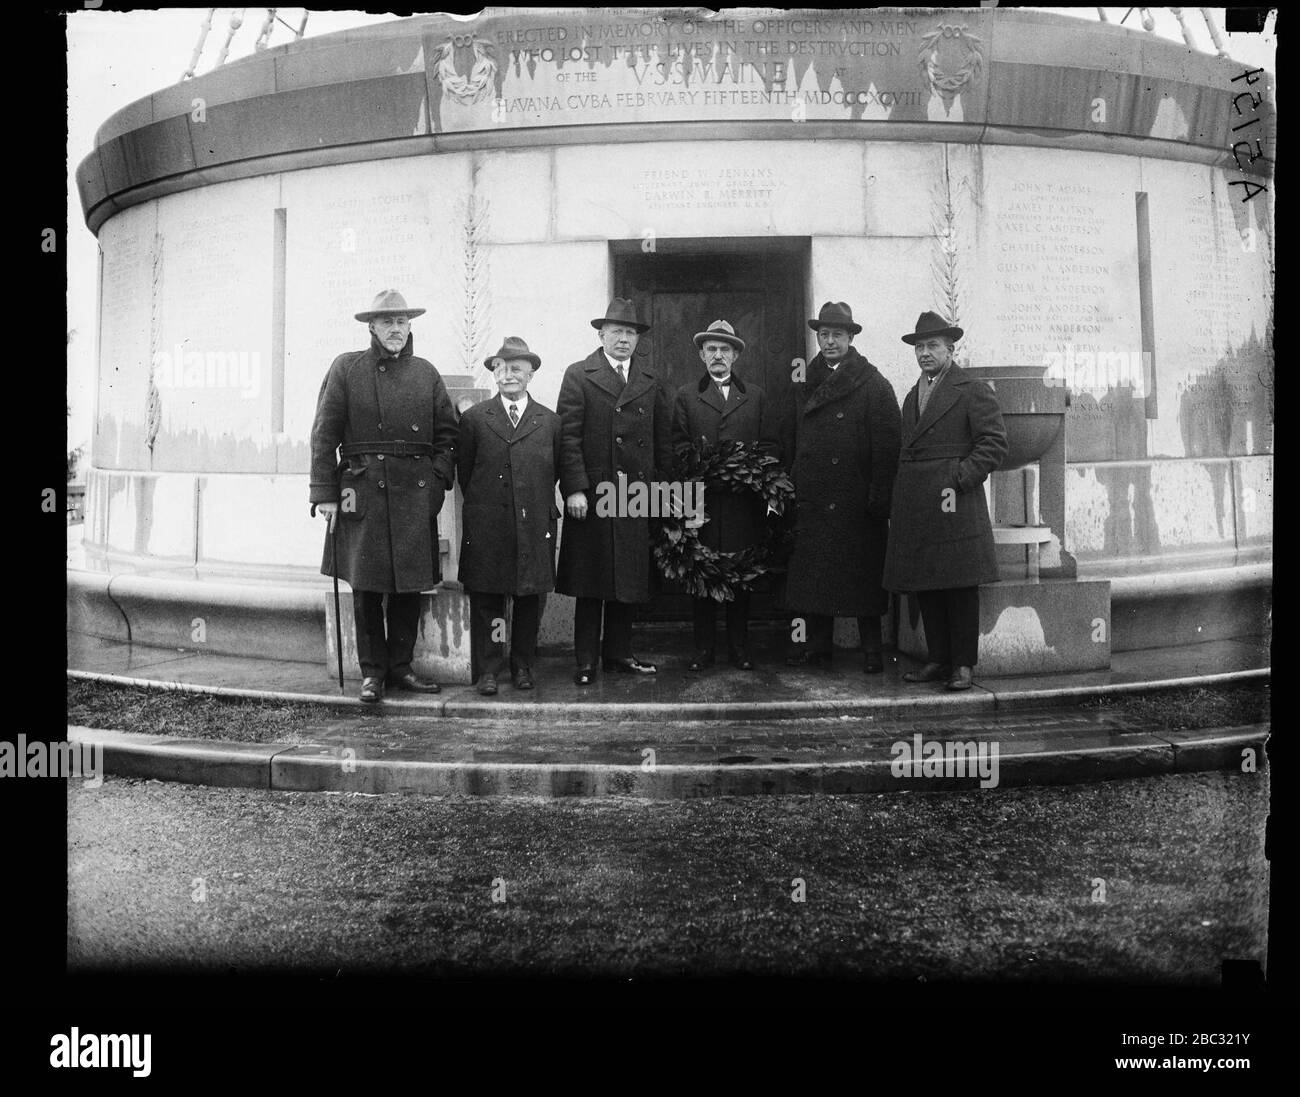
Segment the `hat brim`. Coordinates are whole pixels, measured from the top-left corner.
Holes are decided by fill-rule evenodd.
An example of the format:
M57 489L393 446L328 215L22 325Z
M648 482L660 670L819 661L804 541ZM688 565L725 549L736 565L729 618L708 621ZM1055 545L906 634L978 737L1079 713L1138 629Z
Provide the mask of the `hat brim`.
M420 308L410 308L406 309L386 309L365 311L355 314L355 320L367 322L379 317L402 316L412 319L424 314L427 310Z
M860 333L863 329L861 325L854 322L834 321L812 319L808 321L808 325L811 330L816 331L822 327L840 328L854 334Z
M714 331L697 333L692 337L697 348L701 348L703 343L710 340L727 342L742 352L745 348L745 342L737 336Z
M491 372L495 370L493 363L498 361L525 360L531 363L535 371L541 367L541 360L536 354L515 352L508 354L496 354L484 359L484 366Z
M598 331L606 324L616 324L633 327L638 333L642 333L650 329L651 325L632 321L607 318L592 319L591 323L592 327Z
M959 340L964 336L963 328L952 326L928 331L905 334L901 337L904 342L910 345L914 345L921 340L936 337L950 336L954 341Z

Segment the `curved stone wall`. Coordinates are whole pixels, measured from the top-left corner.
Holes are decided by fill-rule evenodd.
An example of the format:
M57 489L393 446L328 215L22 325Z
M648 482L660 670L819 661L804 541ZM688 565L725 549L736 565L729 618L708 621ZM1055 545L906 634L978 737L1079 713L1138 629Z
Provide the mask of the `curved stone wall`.
M615 290L615 252L773 238L800 240L808 260L804 308L844 298L866 324L856 343L904 395L916 371L901 335L927 307L960 319L970 364L1051 364L1049 375L1069 386L1066 546L1086 565L1265 552L1271 540L1273 234L1269 190L1243 202L1242 180L1264 186L1267 158L1241 172L1231 157L1235 65L1110 25L990 8L957 13L822 12L767 21L580 13L495 12L470 22L430 16L281 47L149 98L108 119L78 178L102 250L98 397L87 500L87 551L105 561L310 578L318 566L322 526L306 513L307 442L320 379L335 354L366 345L353 313L391 283L429 312L414 322L415 348L463 390L487 383L480 361L507 334L521 334L544 360L532 392L553 407L563 367L595 346L588 321ZM455 554L454 514L444 532Z

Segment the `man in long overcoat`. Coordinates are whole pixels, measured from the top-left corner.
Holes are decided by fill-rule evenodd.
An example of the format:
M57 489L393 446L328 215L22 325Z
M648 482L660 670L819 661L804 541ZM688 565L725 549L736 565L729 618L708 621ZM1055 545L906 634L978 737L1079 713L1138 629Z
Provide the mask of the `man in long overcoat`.
M889 590L917 594L930 659L920 670L903 675L908 682L947 681L949 689L969 690L979 648L979 584L997 581L999 575L983 482L999 465L1009 449L1002 415L993 390L952 363L954 345L964 332L929 310L919 316L915 332L901 337L914 347L922 376L903 401L903 438L884 582Z
M506 596L513 602L509 663L515 689L533 689L532 666L536 655L541 595L554 589L558 518L555 494L563 459L560 417L528 395L528 385L541 362L522 339L511 336L485 364L494 374L499 394L466 410L461 418L457 457L458 476L463 492L463 533L458 577L470 597L473 642L479 673L478 692L488 695L497 693L497 677L506 667L503 640Z
M364 680L360 697L365 703L381 701L385 685L418 692L439 692L439 686L412 673L411 662L418 628L421 592L432 589L441 579L437 516L453 480L457 419L440 374L428 360L414 356L410 320L426 310L410 308L397 290L385 290L356 318L370 326L370 348L341 355L332 363L322 383L311 438L310 500L313 512L326 516L327 528L322 573L346 580L353 590L358 654Z
M827 302L809 326L818 333L819 352L807 366L805 381L794 385L793 439L787 435L786 450L793 453L796 517L795 542L788 569L786 603L792 614L806 623L807 661L824 667L831 664L834 617L857 616L867 674L883 671L881 620L888 601L881 584L901 432L899 406L891 385L877 369L851 345L853 336L862 330L845 302ZM804 654L795 648L790 662L801 662Z
M635 658L632 651L633 607L651 598L651 557L649 517L605 514L596 496L627 498L618 481L651 483L671 468L670 403L661 382L632 357L639 335L650 327L638 320L633 301L614 297L603 316L590 321L600 334L601 346L588 357L567 367L557 401L565 455L560 477L566 512L557 577L557 592L575 597L575 683L586 686L594 681L597 657L602 656L605 670L652 675L658 668Z
M693 337L706 371L701 380L683 385L675 393L672 440L675 453L707 441L715 448L731 441L753 443L759 455L780 456L779 426L774 409L760 386L743 380L733 369L745 344L726 320L718 320ZM747 490L732 493L710 488L703 499L707 520L698 533L702 545L720 552L740 552L758 543L765 534L765 505L760 498ZM741 670L754 669L748 650L749 591L736 591L733 599L725 603L729 661ZM694 655L689 669L699 672L714 663L717 602L708 598L693 598Z

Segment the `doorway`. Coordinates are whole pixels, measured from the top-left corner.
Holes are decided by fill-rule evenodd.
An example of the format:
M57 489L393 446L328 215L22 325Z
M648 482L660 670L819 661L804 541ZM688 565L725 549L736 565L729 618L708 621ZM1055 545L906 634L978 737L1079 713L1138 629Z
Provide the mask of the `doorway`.
M720 318L729 321L747 345L734 370L743 381L756 383L775 404L781 418L792 414L791 361L807 356L807 302L810 238L706 238L656 241L654 252L643 252L641 240L611 242L613 293L634 300L638 315L653 326L640 338L635 353L640 364L658 377L672 396L681 385L698 383L704 370L692 337ZM690 621L691 601L679 584L660 579L658 596L639 615L645 621ZM782 614L773 608L769 582L755 590L750 613L754 620L782 620Z

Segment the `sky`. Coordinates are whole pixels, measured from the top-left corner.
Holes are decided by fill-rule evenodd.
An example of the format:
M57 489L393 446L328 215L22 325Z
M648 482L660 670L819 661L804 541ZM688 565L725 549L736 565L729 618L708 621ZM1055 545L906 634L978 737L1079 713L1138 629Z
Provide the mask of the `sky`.
M67 16L68 76L68 210L69 238L65 249L68 265L68 398L73 411L69 424L69 447L85 444L92 433L97 246L94 235L86 228L75 186L75 169L92 149L95 131L112 113L149 94L179 81L193 52L206 9L174 8L154 11L110 12L94 10L74 11ZM1228 35L1227 49L1233 58L1275 72L1276 36L1269 34ZM311 11L305 32L308 37L394 19L394 15L349 11ZM249 8L231 44L229 60L251 54L268 9ZM196 73L209 72L228 31L232 9L218 9ZM1168 9L1155 8L1156 33L1182 41L1176 20ZM1213 46L1196 9L1185 9L1198 47L1209 52ZM274 48L291 40L292 32L277 22L267 43ZM1035 8L1042 11L1095 18L1095 8ZM305 9L279 8L280 19L297 28ZM1106 8L1111 21L1118 23L1130 8ZM1218 27L1223 27L1223 9L1210 8ZM1135 10L1124 25L1139 26Z

